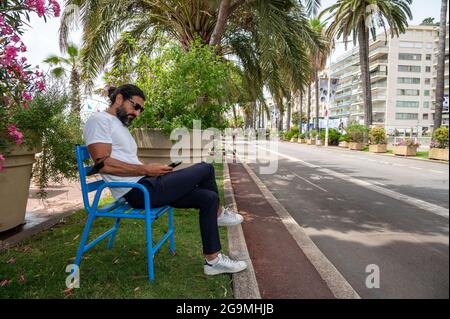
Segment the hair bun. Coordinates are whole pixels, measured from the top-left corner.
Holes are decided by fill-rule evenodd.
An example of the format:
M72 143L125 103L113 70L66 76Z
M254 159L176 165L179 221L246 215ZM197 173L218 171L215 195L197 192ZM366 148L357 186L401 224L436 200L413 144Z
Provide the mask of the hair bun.
M116 87L111 86L107 88L108 97L109 97L112 102L114 99L114 94L116 90Z

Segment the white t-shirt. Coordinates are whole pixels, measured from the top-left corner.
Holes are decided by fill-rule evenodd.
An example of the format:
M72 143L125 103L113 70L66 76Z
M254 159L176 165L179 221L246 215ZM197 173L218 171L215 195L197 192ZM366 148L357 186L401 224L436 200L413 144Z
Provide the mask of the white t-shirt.
M116 116L106 112L97 112L88 119L84 127L83 132L84 141L87 146L96 143L106 143L112 145L112 149L111 158L127 163L142 165L137 156L137 146L135 141L129 131ZM100 174L105 182L138 182L143 176L126 176L128 177L106 174ZM126 194L131 188L111 188L111 193L116 200Z

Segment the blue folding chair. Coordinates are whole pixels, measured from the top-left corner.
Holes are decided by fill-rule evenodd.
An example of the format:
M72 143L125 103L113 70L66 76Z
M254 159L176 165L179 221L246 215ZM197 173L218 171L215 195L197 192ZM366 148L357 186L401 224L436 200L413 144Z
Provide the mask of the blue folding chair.
M114 239L122 218L140 219L144 219L146 224L146 238L148 265L148 277L150 281L154 281L154 274L153 259L155 254L166 241L170 238L170 251L174 255L174 238L173 209L169 206L164 206L156 208L151 208L150 203L150 197L147 189L142 185L138 183L120 182L111 182L107 183L102 180L97 180L93 182L87 183L86 178L92 170L94 166L85 166L84 162L90 159L90 157L86 146L76 145L76 154L83 199L84 206L88 214L88 218L83 233L79 247L76 254L75 265L79 266L83 254L104 239L110 236L107 248L112 248ZM138 188L144 193L145 209L134 209L122 198L102 208L98 208L99 201L102 192L106 187L111 188ZM101 217L113 218L116 220L114 226L94 240L87 244L90 229L95 219ZM169 228L161 240L154 247L152 237L152 223L167 211L168 217ZM88 193L96 191L92 205L90 205Z

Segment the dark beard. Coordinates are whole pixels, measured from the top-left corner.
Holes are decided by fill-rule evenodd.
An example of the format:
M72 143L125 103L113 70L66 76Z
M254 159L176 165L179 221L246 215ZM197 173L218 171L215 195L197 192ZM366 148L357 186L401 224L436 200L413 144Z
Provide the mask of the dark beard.
M116 114L117 118L121 121L124 126L129 127L134 119L134 115L130 120L128 113L125 110L122 105L117 109Z

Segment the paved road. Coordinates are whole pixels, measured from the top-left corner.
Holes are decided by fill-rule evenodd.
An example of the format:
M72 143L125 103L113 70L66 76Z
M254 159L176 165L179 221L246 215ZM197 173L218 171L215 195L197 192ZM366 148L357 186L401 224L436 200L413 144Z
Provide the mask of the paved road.
M279 156L278 169L275 174L260 174L257 163L249 165L293 217L304 229L319 248L363 298L449 298L449 232L448 208L449 204L449 165L331 148L327 148L290 143L280 143L275 153ZM378 266L380 273L380 288L366 288L367 275L366 267L372 264ZM252 144L251 148L255 153L256 149Z

